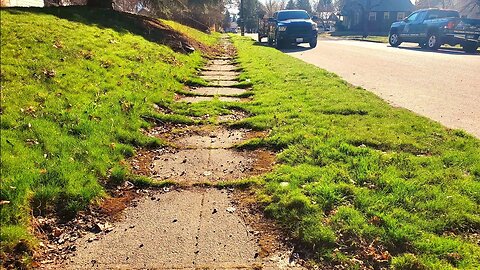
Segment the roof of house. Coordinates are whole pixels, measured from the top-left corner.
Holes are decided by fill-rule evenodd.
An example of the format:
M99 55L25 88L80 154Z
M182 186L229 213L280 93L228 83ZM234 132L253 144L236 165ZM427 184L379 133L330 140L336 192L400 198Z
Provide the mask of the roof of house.
M410 0L376 0L378 1L373 0L372 2L372 6L371 11L411 11L415 10L415 6L412 4ZM378 3L373 3L376 2Z

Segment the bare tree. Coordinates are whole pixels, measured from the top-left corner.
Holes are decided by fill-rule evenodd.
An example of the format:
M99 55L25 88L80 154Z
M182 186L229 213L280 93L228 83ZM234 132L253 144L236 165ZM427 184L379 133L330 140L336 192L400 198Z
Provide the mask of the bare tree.
M288 1L286 0L280 0L278 1L279 9L280 10L284 10L286 7Z
M280 3L274 0L267 0L264 5L265 6L266 16L268 17L272 17L275 12L279 10L280 10Z

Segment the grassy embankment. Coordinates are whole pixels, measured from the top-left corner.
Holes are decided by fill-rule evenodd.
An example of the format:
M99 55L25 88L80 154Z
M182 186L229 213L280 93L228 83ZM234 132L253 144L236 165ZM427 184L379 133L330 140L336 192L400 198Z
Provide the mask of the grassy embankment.
M239 51L239 61L244 69L243 76L250 78L254 85L254 101L243 106L255 116L242 121L241 125L258 129L272 129L268 139L250 141L245 147L268 147L279 150L279 164L273 172L264 177L263 199L268 214L276 218L301 242L321 257L327 260L349 262L352 254L357 253L372 265L378 260L387 259L386 250L393 256L388 263L396 269L478 269L480 265L480 248L477 242L480 229L480 141L460 130L449 130L437 123L406 110L392 107L368 91L350 86L335 75L288 56L274 49L255 44L250 39L234 38Z
M103 10L89 10L85 8L64 8L60 9L13 9L1 10L1 178L0 200L7 204L0 205L0 214L2 251L9 251L18 243L35 244L29 226L32 215L44 215L55 211L62 216L69 216L105 194L104 187L110 183L120 183L128 174L126 158L135 154L135 147L151 147L162 145L161 141L143 135L140 130L150 125L142 116L155 114L153 103L166 104L173 102L174 92L183 90L183 81L188 81L204 61L198 51L189 55L175 52L169 47L150 41L152 36L119 13ZM189 29L194 37L208 46L218 42L218 35L208 35ZM176 121L190 121L185 117L167 116Z

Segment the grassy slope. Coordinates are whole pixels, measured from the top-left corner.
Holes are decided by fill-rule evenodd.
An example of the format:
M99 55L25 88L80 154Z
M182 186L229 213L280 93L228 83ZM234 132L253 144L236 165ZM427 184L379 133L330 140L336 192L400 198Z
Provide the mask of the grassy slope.
M296 238L325 258L332 260L348 261L348 256L341 251L333 251L336 246L352 246L347 242L353 238L355 243L377 241L373 246L377 248L384 246L393 256L391 263L398 269L422 268L441 269L453 268L478 269L480 265L480 249L472 233L480 231L480 141L461 131L447 129L432 121L405 110L392 107L368 91L350 86L335 75L288 56L274 49L257 45L248 39L234 38L239 51L239 60L245 71L243 76L251 79L254 84L254 101L244 107L256 115L245 120L241 125L261 129L272 129L268 139L250 141L249 146L266 146L281 150L278 167L265 177L264 199L269 213L289 229Z
M177 54L169 48L149 41L134 30L132 25L118 14L101 10L88 10L84 8L58 9L1 10L1 79L2 91L1 146L2 180L0 200L9 200L10 204L0 206L1 242L8 247L22 239L30 239L28 229L31 210L36 215L43 215L54 208L68 215L84 207L104 192L101 183L122 181L127 173L125 158L134 154L134 146L155 146L162 142L142 135L140 128L150 126L141 116L154 114L153 103L167 104L173 101L173 93L182 89L183 85L178 81L187 81L203 61L199 52L189 55ZM217 39L189 30L212 44Z
M204 33L197 30L181 24L174 21L168 20L161 20L163 23L169 26L175 30L180 32L186 35L191 38L199 41L211 46L217 44L218 40L216 35L207 35Z

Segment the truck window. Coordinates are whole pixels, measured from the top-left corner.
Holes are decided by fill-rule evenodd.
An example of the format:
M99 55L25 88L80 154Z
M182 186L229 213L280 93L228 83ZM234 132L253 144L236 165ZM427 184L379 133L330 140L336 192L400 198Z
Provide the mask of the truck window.
M283 11L278 13L278 20L281 21L293 19L310 19L310 17L306 11L302 11L298 10L299 11Z
M423 22L425 20L427 13L427 11L423 11L419 12L419 13L416 19L416 22L419 23Z
M406 22L410 23L416 20L418 15L420 14L418 12L414 12L416 13L413 13L407 17Z
M429 12L427 18L425 19L429 20L441 18L453 17L458 18L460 17L458 12L457 11L443 10L433 10Z

